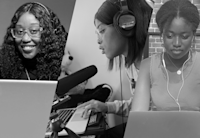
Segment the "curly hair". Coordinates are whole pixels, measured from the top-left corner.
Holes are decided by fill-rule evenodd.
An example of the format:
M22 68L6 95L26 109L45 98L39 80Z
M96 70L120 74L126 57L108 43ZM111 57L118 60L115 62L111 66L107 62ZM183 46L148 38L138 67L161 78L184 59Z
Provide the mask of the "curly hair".
M11 33L11 29L14 28L19 19L24 13L28 12L34 15L37 20L38 20L40 25L43 29L41 36L41 41L39 42L39 46L40 52L36 56L35 68L36 76L37 80L57 80L60 74L61 70L61 63L64 52L65 47L68 34L57 16L52 10L45 6L39 3L35 2L28 2L19 7L12 18L10 26L7 28L7 32L4 38L3 44L2 44L0 52L0 77L6 79L21 79L20 76L24 73L25 69L23 61L23 57L16 46L15 40Z
M160 30L161 34L163 33L164 29L165 28L169 26L173 19L177 17L181 17L183 18L193 26L193 31L195 34L198 27L200 20L199 13L197 7L188 0L171 0L166 2L160 7L161 8L157 11L156 18L156 22Z
M136 23L135 27L131 31L132 35L130 36L124 36L128 38L128 54L125 60L125 65L126 67L130 67L135 61L139 61L141 60L146 41L147 34L152 12L153 9L147 4L145 0L127 0L128 9L133 12L134 15L136 19ZM121 9L120 3L116 0L106 0L100 7L95 15L95 19L97 19L103 23L107 25L113 24L115 19L116 15ZM112 59L109 59L109 70L112 70L115 63L119 63L120 67L122 62L122 57L120 54L119 56ZM116 24L114 24L115 29L118 30ZM123 33L120 34L124 35Z

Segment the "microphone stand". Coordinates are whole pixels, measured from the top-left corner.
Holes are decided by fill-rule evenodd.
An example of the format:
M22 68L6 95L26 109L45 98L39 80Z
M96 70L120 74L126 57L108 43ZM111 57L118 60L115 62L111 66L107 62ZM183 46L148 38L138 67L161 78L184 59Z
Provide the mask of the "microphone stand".
M51 128L53 132L51 136L51 138L58 138L58 133L62 131L64 129L70 137L71 138L81 138L79 136L70 129L66 127L62 120L56 117L57 118L52 119L51 122Z
M78 135L68 128L67 128L63 122L59 117L58 119L59 114L55 112L57 111L56 110L58 107L60 105L71 99L71 97L69 96L65 97L62 101L57 95L55 95L57 99L57 102L59 103L54 104L52 107L53 113L51 113L49 120L50 118L50 127L53 133L52 132L51 138L58 138L58 133L62 131L63 129L67 132L70 137L71 138L81 138Z

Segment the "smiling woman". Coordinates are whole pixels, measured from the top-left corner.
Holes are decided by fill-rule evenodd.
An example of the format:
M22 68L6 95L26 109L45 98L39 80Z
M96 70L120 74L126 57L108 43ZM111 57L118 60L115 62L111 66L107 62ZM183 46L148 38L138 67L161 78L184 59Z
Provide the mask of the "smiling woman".
M34 58L37 54L39 51L38 45L40 40L41 35L41 31L42 29L39 25L39 21L36 19L34 15L27 12L28 13L24 13L19 19L17 23L15 28L11 30L12 34L15 39L15 41L20 52L25 58L30 59ZM28 29L23 29L26 28Z
M61 70L60 69L62 58L64 54L64 51L67 38L67 33L64 28L61 24L59 19L56 14L52 12L49 8L40 3L36 2L30 2L24 4L18 8L13 17L10 25L7 29L7 32L4 38L4 41L1 47L0 52L0 78L7 79L17 79L40 80L57 80L60 75Z

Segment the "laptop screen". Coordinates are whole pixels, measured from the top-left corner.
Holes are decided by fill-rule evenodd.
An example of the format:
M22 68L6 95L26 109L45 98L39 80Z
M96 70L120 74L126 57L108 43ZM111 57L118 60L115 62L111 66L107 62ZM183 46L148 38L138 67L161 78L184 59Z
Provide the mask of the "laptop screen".
M9 138L13 137L18 138L23 138L32 136L37 137L44 137L49 117L55 91L57 85L57 81L40 81L32 80L34 81L26 80L0 80L0 107L1 111L0 120L0 131L1 129L0 137L5 138Z
M139 138L199 138L200 136L200 114L199 112L191 111L180 111L182 112L176 111L148 111L146 112L130 112L124 136L124 138L128 138L132 137Z

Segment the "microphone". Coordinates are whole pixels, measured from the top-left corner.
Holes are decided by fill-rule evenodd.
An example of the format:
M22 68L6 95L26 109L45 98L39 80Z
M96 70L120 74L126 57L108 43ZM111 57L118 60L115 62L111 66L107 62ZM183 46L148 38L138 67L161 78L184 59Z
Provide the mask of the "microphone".
M82 69L59 80L58 79L57 89L56 87L56 92L57 96L62 96L66 93L71 89L81 83L87 80L92 77L97 73L97 69L96 66L92 65L91 65L87 67Z

